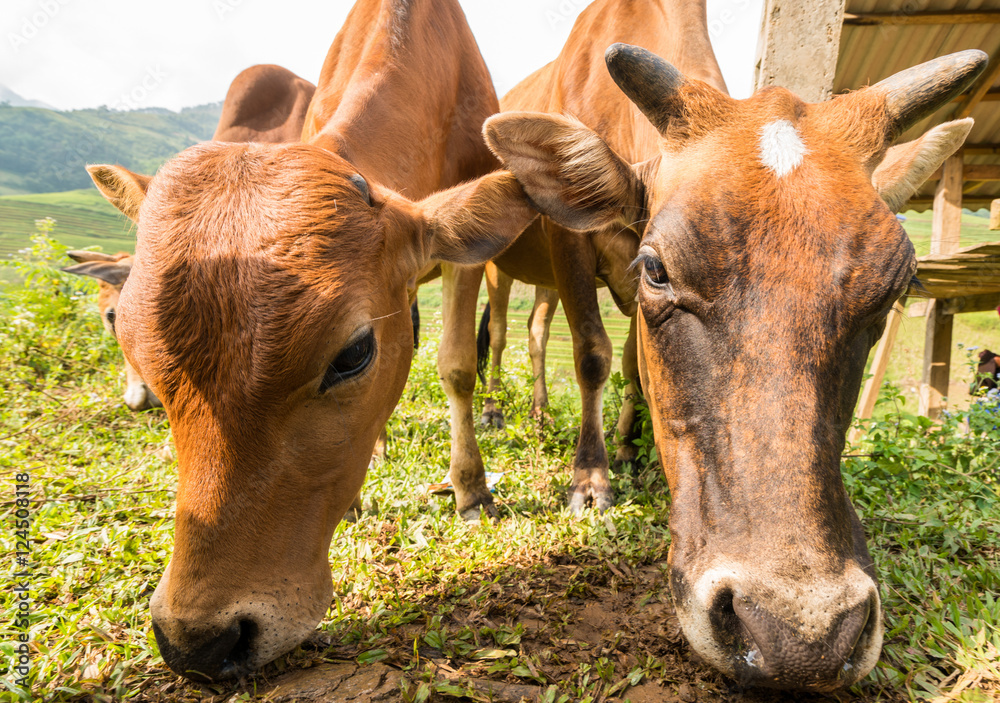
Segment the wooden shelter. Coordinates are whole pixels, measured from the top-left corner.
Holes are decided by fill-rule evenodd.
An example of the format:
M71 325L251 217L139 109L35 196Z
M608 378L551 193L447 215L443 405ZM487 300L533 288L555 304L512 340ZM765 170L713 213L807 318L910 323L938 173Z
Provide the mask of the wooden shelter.
M903 69L946 54L967 49L981 49L991 57L986 71L965 93L912 127L900 140L914 139L938 123L972 116L976 122L967 142L914 196L904 210L934 210L930 254L920 259L918 275L926 290L910 290L911 296L928 296L926 337L919 413L938 418L948 391L953 316L959 313L994 309L1000 302L1000 242L960 249L961 209L992 208L991 228L1000 228L1000 0L765 0L756 71L756 87L780 83L809 101L825 100L833 95L875 83ZM857 416L870 417L902 313L901 305L892 313L884 336L875 352L871 378L863 391Z

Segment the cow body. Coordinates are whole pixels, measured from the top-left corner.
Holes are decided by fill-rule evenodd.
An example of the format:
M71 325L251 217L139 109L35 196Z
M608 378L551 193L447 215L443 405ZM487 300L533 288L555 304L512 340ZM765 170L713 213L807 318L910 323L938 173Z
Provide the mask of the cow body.
M636 275L630 267L637 253L643 221L591 231L570 230L543 216L494 262L502 274L538 286L559 291L573 338L574 359L583 410L569 502L575 512L590 503L603 510L612 504L603 428L602 393L611 368L612 348L600 316L596 287L608 286L621 311L633 320L623 356L623 373L629 381L619 423L621 441L617 457L620 462L634 458L633 432L638 374L635 337ZM617 41L627 41L660 53L691 74L724 91L725 85L710 45L704 0L598 0L583 10L558 58L528 77L506 95L501 104L503 111L524 110L571 115L593 129L628 163L640 163L657 155L659 139L656 131L612 81L604 64L603 49ZM540 296L540 315L532 320L539 327L533 336L534 358L544 359L540 351L557 295ZM545 388L535 390L536 405Z
M460 510L472 511L492 504L472 430L471 398L475 373L474 306L483 264L508 245L535 216L514 176L491 172L497 164L480 139L481 122L497 108L488 73L456 0L359 0L335 39L305 121L302 144L209 143L191 148L166 164L149 183L121 167L97 166L89 168L101 191L139 226L135 263L121 296L118 329L122 347L165 403L179 459L174 554L151 600L153 627L164 660L179 674L214 679L241 676L299 644L320 620L332 599L328 552L334 528L360 489L376 439L402 393L412 356L413 332L408 307L415 283L439 262L443 270L445 336L438 362L455 417L468 420L453 441L452 475Z

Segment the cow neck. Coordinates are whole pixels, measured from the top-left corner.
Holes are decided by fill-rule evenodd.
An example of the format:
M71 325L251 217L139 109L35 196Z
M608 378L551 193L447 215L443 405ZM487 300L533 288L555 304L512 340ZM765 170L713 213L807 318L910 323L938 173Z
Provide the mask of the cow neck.
M436 2L429 0L362 0L356 4L329 53L303 134L303 140L336 152L355 166L364 175L411 198L424 197L452 183L443 169L448 160L441 155L449 146L451 125L462 105L457 104L462 91L463 62L468 62L466 46L476 47L455 0ZM462 52L444 52L440 47L463 47Z

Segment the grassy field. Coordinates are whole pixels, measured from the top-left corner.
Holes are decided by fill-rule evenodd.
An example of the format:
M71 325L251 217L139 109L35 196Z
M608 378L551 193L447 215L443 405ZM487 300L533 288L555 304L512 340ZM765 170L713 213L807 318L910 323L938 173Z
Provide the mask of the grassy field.
M573 518L563 508L578 426L571 386L556 383L548 424L540 428L530 418L530 373L524 345L513 344L507 357L504 402L509 426L503 431L480 431L480 441L489 469L506 473L497 491L501 520L470 525L455 516L451 499L429 496L423 487L448 471L447 407L435 371L440 320L431 307L424 311L424 341L391 424L388 457L374 466L363 489L366 511L357 522L338 526L330 553L336 599L312 638L250 679L205 686L181 680L164 668L151 633L147 602L171 554L176 476L167 421L161 410L135 414L123 407L120 351L103 332L93 308L94 284L57 272L63 252L43 242L20 270L30 285L6 288L0 302L6 324L0 331L0 471L8 492L0 498L0 521L14 528L17 508L30 513L28 570L33 574L29 590L30 692L16 687L12 670L0 671L0 701L273 701L310 700L619 702L688 701L767 703L838 701L955 701L986 703L1000 694L1000 439L978 409L963 432L961 415L940 428L902 412L877 421L843 464L845 482L866 529L879 574L887 631L882 660L866 681L836 698L741 691L698 661L680 634L664 572L668 543L669 495L656 462L612 476L618 503L606 513ZM0 600L6 622L13 622L19 600L10 586ZM19 548L15 528L0 532L0 544L10 560ZM617 417L618 397L611 386L606 399L606 427ZM19 655L6 633L0 653L12 666ZM888 388L881 406L897 407L896 390ZM15 485L27 485L23 507L16 502Z
M66 192L26 195L0 196L0 259L5 259L30 243L30 237L35 231L35 220L50 217L57 221L60 241L74 249L97 246L110 253L134 250L134 229L131 222L124 217L93 188Z

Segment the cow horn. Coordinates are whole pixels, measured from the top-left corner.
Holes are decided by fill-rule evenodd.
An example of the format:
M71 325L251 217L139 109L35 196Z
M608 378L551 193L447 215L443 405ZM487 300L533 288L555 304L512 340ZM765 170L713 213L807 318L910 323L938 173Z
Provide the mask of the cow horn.
M659 132L664 133L671 119L678 114L680 107L678 90L687 80L674 66L652 53L639 47L621 43L616 43L609 47L605 54L606 63L612 78L621 89L639 108Z
M897 73L877 83L872 89L886 93L886 107L894 123L895 133L890 136L894 138L965 90L985 69L989 60L987 54L979 50L967 50L937 58Z

